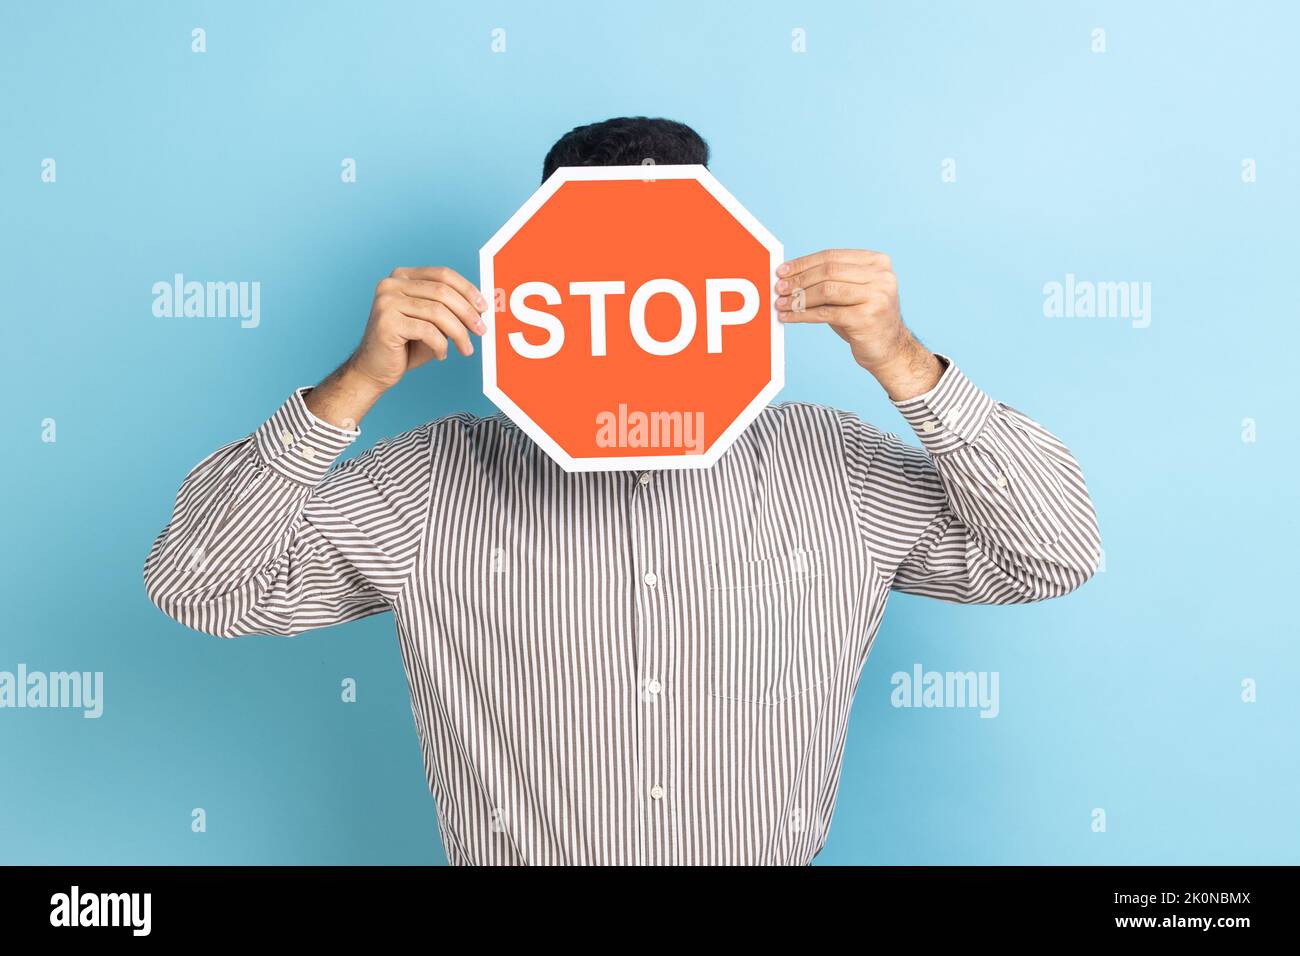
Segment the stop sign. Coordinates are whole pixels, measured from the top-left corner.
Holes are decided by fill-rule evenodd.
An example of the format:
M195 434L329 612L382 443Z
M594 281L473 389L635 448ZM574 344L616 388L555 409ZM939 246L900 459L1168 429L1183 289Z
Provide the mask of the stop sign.
M783 337L773 306L772 289L783 248L702 165L648 166L559 168L480 251L481 289L492 297L483 340L484 393L567 471L703 467L713 464L783 386Z

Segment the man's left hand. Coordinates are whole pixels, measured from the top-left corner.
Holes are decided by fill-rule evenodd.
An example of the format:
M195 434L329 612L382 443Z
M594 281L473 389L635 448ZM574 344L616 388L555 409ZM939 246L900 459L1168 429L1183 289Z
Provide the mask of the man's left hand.
M897 279L888 256L874 251L837 249L819 252L783 263L778 269L775 304L781 321L828 324L848 343L858 364L873 374L896 402L922 393L935 386L944 369L939 360L914 338L901 319Z

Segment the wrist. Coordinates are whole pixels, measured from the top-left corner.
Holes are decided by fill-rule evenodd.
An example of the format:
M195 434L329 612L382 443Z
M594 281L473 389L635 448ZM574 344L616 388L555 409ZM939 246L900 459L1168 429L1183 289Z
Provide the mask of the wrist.
M391 386L378 380L361 369L356 362L355 356L350 356L334 374L338 379L339 387L359 399L367 401L372 406Z
M386 387L355 367L351 358L304 395L304 400L311 413L339 428L356 429L362 419L385 392Z
M904 328L901 333L902 340L897 348L883 361L864 366L877 380L893 402L904 401L926 392L934 387L942 376L945 367L941 361Z

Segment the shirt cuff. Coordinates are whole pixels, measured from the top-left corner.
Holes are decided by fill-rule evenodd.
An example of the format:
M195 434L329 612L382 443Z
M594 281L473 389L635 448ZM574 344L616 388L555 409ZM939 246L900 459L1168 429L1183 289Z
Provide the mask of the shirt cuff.
M323 479L339 455L359 437L360 429L348 430L336 427L316 417L307 409L303 396L308 388L299 388L254 434L256 446L264 462L286 478L314 486Z
M975 442L997 404L966 377L948 357L934 353L946 366L938 382L929 391L905 400L893 403L915 432L928 452L938 455Z

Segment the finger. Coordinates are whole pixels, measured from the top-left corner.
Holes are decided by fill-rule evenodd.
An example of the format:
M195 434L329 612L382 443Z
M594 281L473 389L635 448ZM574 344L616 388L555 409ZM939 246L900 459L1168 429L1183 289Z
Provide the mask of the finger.
M778 279L776 283L776 292L784 294L790 292L797 288L807 289L822 281L831 280L853 283L861 283L869 281L884 271L876 265L858 262L835 260L828 260L816 264L803 271Z
M825 324L833 326L849 324L860 315L861 305L843 306L831 306L823 305L801 311L783 311L778 313L779 320L784 323L813 324Z
M448 356L448 344L446 338L435 324L406 316L400 327L401 332L417 351L415 364L419 364L431 357L443 360Z
M456 315L465 326L481 335L487 330L479 313L457 288L438 280L399 278L390 278L381 283L381 287L389 282L389 289L409 298L441 302Z
M871 287L865 284L856 284L835 280L826 280L805 288L796 288L787 295L781 295L774 301L778 311L802 311L823 305L840 306L854 305L864 301L869 293Z
M400 279L412 279L441 282L454 288L470 303L481 312L487 309L487 301L475 285L454 270L446 267L437 266L435 267L405 267L394 270L392 277Z
M403 314L416 319L434 324L446 337L454 342L459 352L466 357L472 355L474 350L471 339L462 320L440 301L405 298L398 305Z
M794 276L813 267L827 262L850 263L868 265L881 262L888 263L888 257L881 253L868 250L830 249L793 259L781 264L776 271L780 277Z

